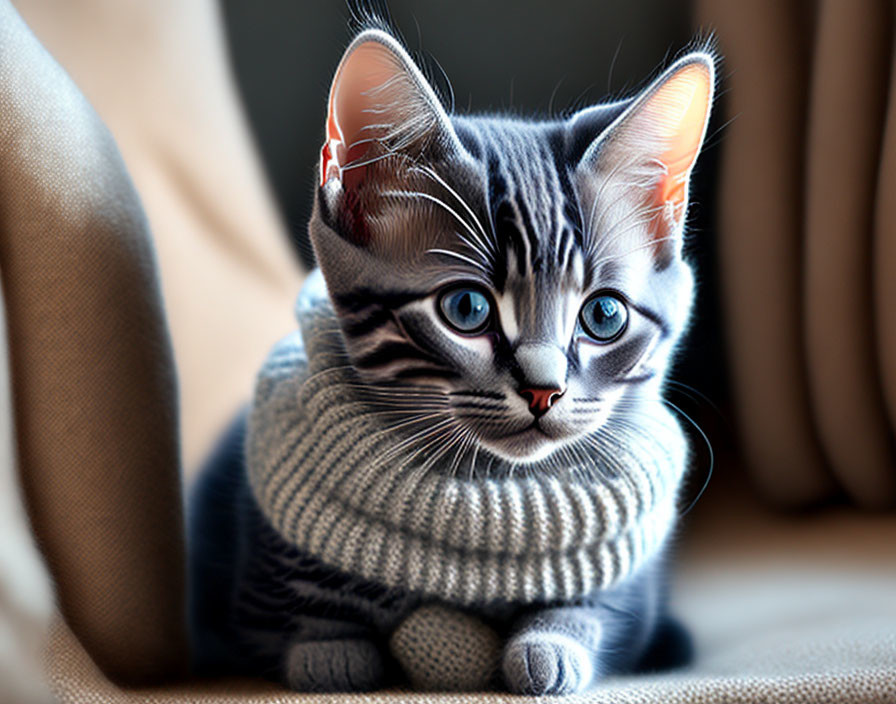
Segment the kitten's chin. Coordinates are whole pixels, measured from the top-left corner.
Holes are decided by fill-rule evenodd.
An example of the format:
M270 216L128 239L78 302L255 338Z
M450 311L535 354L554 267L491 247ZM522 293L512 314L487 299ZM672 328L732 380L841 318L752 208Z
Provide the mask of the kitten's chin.
M525 464L538 462L545 459L559 447L560 443L547 435L540 429L534 426L520 432L498 438L483 439L482 444L486 449L500 458L518 464Z

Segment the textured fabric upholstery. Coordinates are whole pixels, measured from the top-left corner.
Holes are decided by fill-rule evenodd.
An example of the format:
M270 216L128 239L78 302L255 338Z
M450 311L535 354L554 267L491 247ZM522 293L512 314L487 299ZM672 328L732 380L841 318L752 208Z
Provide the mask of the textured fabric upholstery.
M107 672L125 680L152 678L183 669L185 662L183 551L179 468L181 453L192 468L250 390L253 375L271 342L291 327L291 306L300 278L266 193L228 77L214 2L117 3L100 0L23 0L15 2L79 85L77 89L4 0L0 28L0 267L7 296L18 431L24 483L34 527L54 577L63 614L88 651ZM125 163L107 131L78 90L84 90L114 134ZM162 302L164 297L181 384L178 389ZM148 223L124 168L134 176L147 207Z
M805 174L804 281L805 348L813 415L822 447L839 485L860 504L871 508L892 505L896 499L896 455L893 451L891 427L896 427L896 416L888 420L881 388L881 372L877 364L875 305L872 268L876 193L890 66L892 20L887 3L830 1L820 3L812 62L807 121ZM894 356L896 348L889 349L886 357ZM890 278L896 273L890 260Z
M0 701L10 700L22 704L46 701L47 695L41 684L40 654L50 621L53 597L45 567L39 557L22 502L15 449L11 387L2 285L0 280L0 537L0 642L18 644L19 648L0 648Z
M301 274L267 190L230 76L216 0L13 0L29 26L70 75L112 133L144 207L158 258L158 269L179 380L180 422L184 471L189 477L250 393L253 378L272 342L293 329L292 305L301 283Z
M184 564L178 454L175 375L145 218L112 139L83 97L4 0L0 7L0 263L7 318L20 473L35 534L52 573L61 610L90 653L107 673L130 680L169 676L185 663Z

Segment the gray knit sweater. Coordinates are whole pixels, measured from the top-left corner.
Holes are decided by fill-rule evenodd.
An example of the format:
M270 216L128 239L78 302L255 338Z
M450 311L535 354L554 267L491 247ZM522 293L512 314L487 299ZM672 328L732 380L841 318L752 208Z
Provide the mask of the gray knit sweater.
M677 490L685 467L686 445L679 425L659 403L643 414L642 443L618 445L609 432L604 443L609 463L593 457L591 468L546 463L494 475L430 468L416 450L414 436L389 426L380 413L372 412L371 396L350 364L320 274L311 275L296 306L301 330L278 342L259 374L247 441L248 474L253 496L265 519L288 544L342 572L454 605L473 606L494 602L528 603L575 599L610 587L634 572L660 549L673 525Z

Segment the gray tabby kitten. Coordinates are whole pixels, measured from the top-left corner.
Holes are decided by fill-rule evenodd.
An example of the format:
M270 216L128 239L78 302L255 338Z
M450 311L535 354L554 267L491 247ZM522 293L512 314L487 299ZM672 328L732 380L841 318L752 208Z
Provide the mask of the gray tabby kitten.
M342 58L333 82L311 236L321 269L310 276L296 309L301 329L276 345L259 376L252 411L238 420L200 479L193 496L191 531L193 624L199 665L268 674L301 691L367 690L398 680L423 688L467 689L500 686L521 694L582 692L607 674L674 664L684 653L687 638L665 611L664 562L687 453L681 430L660 399L664 377L689 315L694 279L682 252L689 177L703 141L714 90L713 58L703 51L684 56L633 99L584 109L565 120L542 121L449 115L400 43L381 28L358 34Z

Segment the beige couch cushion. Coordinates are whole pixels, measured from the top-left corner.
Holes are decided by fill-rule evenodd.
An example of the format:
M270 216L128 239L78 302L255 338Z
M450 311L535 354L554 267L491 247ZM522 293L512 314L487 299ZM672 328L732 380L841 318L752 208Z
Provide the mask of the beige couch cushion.
M185 663L184 568L174 366L155 273L155 261L143 213L112 139L83 97L31 34L7 0L0 1L0 271L6 301L17 439L22 482L37 540L52 572L62 613L96 661L110 674L128 680L151 679L181 671Z
M896 233L896 133L896 70L891 66L889 81L889 99L883 135L883 143L879 166L880 172L876 193L874 238L872 244L872 266L871 276L873 296L873 309L877 330L877 362L881 375L883 391L891 427L896 428L896 304Z
M849 3L836 1L820 3L808 109L806 151L805 280L804 297L807 360L812 404L821 443L839 482L860 505L871 507L888 506L896 499L896 474L891 431L884 405L876 356L876 323L874 315L872 268L874 209L891 55L890 7L876 2Z
M10 701L19 704L46 701L48 695L41 685L40 657L50 620L53 599L48 575L38 554L22 502L16 462L10 377L8 362L5 310L0 279L0 537L0 645L0 702Z
M192 470L248 392L256 369L273 340L294 326L290 309L301 278L265 190L228 74L214 0L121 3L116 0L20 0L16 2L111 126L148 207L148 224L118 151L107 130L67 76L33 37L7 0L0 0L0 267L7 296L23 484L36 533L58 586L58 600L65 618L93 658L110 675L129 681L167 676L182 670L186 660L180 454ZM166 302L181 385L177 386L162 298ZM156 256L161 264L162 291L158 283Z
M719 218L717 225L723 312L727 335L729 364L743 450L756 481L769 498L783 505L799 505L825 499L835 491L813 427L803 349L802 282L803 142L807 78L807 34L810 23L802 4L772 0L697 0L698 24L716 32L725 62L722 74L725 121L720 171Z
M295 328L291 307L301 285L301 274L265 184L230 74L217 0L13 0L29 26L70 75L112 132L145 209L158 259L161 284L179 378L181 439L185 472L192 475L218 435L249 396L254 377L272 343ZM305 80L299 67L289 67L290 80ZM307 164L309 180L315 165Z

